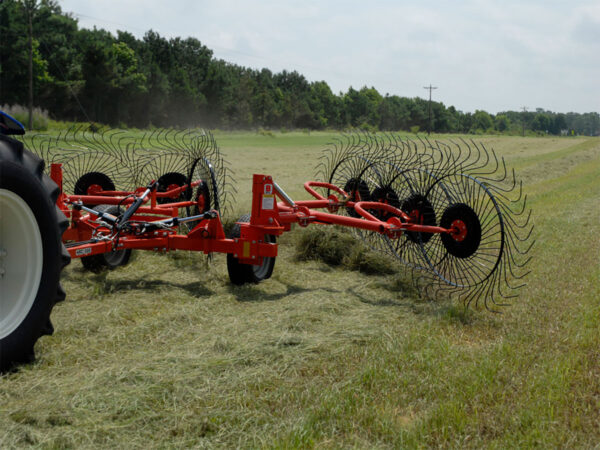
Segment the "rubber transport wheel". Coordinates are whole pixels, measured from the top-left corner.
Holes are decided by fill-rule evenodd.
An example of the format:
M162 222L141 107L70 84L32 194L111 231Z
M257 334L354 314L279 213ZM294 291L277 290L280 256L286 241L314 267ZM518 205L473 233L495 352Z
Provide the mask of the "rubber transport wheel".
M43 171L44 163L42 159L25 149L22 143L0 134L0 372L5 372L17 366L34 360L34 345L41 336L54 333L49 316L55 304L65 299L65 294L59 283L61 271L71 260L63 244L61 238L69 223L55 203L60 190Z
M113 270L120 266L127 265L131 257L132 251L131 249L124 249L122 250L118 250L107 253L94 255L80 258L83 266L87 270L97 273L107 270ZM120 215L119 209L117 205L99 205L93 209L95 209L100 212L107 213L116 216Z
M271 277L275 263L275 257L264 257L261 265L242 264L233 254L227 254L227 265L229 277L232 284L241 285L248 283L258 283ZM241 228L237 222L228 234L228 238L239 238ZM263 237L265 242L276 243L276 236L267 234ZM239 218L238 222L250 222L250 215L247 214Z
M158 179L157 188L157 192L165 192L174 188L183 186L187 184L187 180L186 176L178 172L170 172L163 175ZM191 189L186 189L186 191L182 192L178 198L169 198L165 197L157 199L157 203L162 204L172 203L187 200L191 195Z

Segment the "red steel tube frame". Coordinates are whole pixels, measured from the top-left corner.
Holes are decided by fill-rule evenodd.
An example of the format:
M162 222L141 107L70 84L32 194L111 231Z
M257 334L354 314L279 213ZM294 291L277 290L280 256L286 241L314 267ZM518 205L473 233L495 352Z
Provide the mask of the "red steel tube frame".
M94 232L99 230L101 226L93 221L93 214L82 212L70 206L77 202L92 204L129 205L135 200L129 196L141 192L144 188L139 188L132 192L120 191L101 191L91 195L60 195L56 202L72 223L63 236L69 252L73 258L105 253L115 250L128 249L138 249L159 251L180 250L201 251L205 253L233 253L242 263L261 264L263 257L275 257L277 253L277 244L265 242L264 235L279 235L291 229L291 224L297 223L304 227L311 223L339 225L367 230L387 235L391 238L398 238L403 231L456 234L458 230L415 223L406 213L388 204L377 202L351 202L346 192L333 184L313 181L305 182L304 187L315 199L289 203L281 194L270 176L255 174L253 178L252 210L250 223L240 223L240 237L233 239L226 238L219 215L203 219L186 235L177 234L173 228L135 234L130 232L98 242L90 242ZM144 204L150 202L150 206L141 206L131 218L131 222L148 222L178 217L178 209L197 205L193 200L159 205L156 198L175 198L188 187L183 186L159 193L154 190ZM51 164L51 176L62 190L62 169L59 164ZM361 217L343 216L335 213L340 207L353 208ZM386 222L372 215L371 210L382 210L393 215ZM326 198L315 191L314 187L327 189L340 195L342 199L333 194ZM202 181L195 181L191 185L196 186ZM277 203L276 196L285 201ZM316 211L324 208L331 212Z

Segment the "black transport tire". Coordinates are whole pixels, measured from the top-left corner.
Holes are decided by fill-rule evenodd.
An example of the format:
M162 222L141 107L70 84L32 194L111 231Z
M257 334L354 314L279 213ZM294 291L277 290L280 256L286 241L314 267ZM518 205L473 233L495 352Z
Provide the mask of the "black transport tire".
M5 136L0 136L0 261L0 314L0 372L5 372L19 364L34 361L34 344L42 336L54 333L49 316L55 304L65 299L65 294L59 283L62 269L71 261L61 238L69 223L55 203L60 190L43 171L44 163L42 159L25 149L22 143Z
M261 265L242 264L233 254L227 254L227 265L229 277L232 284L241 285L248 283L258 283L271 277L274 268L276 257L264 257ZM237 222L228 234L228 238L240 238L240 226ZM267 234L263 237L265 242L276 243L276 236ZM247 214L239 218L238 222L250 222L250 215Z
M113 270L128 263L131 257L132 251L131 249L125 249L121 250L118 250L107 253L94 255L80 258L83 266L87 270L97 273L107 270ZM117 205L99 205L93 208L100 212L107 213L115 216L119 216L120 212Z

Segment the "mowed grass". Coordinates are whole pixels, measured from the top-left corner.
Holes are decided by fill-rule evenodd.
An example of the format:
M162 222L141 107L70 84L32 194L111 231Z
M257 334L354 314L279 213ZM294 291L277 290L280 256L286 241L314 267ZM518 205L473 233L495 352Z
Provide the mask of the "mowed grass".
M399 263L389 262L392 273L371 275L318 261L299 261L294 252L300 235L312 230L298 229L282 237L273 279L255 286L234 287L229 284L223 255L216 255L210 264L201 255L178 252L165 255L138 252L131 265L100 275L83 272L80 261L72 261L62 280L69 296L52 313L56 332L37 343L38 361L0 379L0 448L33 446L43 448L265 447L290 448L490 447L595 448L600 442L600 141L596 139L482 137L486 146L495 148L522 177L534 211L536 245L527 286L516 301L499 314L464 309L458 304L419 299ZM252 172L269 174L295 198L305 198L301 184L312 177L319 156L333 133L285 133L272 137L246 133L217 133L216 138L235 172L238 192L233 216L249 210Z

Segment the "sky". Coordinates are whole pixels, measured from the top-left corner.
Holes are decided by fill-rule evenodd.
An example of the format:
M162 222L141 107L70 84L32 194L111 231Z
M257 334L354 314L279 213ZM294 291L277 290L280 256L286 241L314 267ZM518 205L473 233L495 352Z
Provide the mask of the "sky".
M151 28L165 38L194 36L214 52L214 57L236 64L257 69L267 68L274 72L297 70L310 81L326 81L335 93L347 92L348 88L375 87L382 95L429 98L425 86L433 85L432 99L467 113L480 109L494 114L503 111L541 108L557 112L600 112L600 0L431 0L427 1L387 0L257 0L253 1L225 0L58 0L64 12L71 12L83 28L103 28L110 31L125 30L140 38Z

